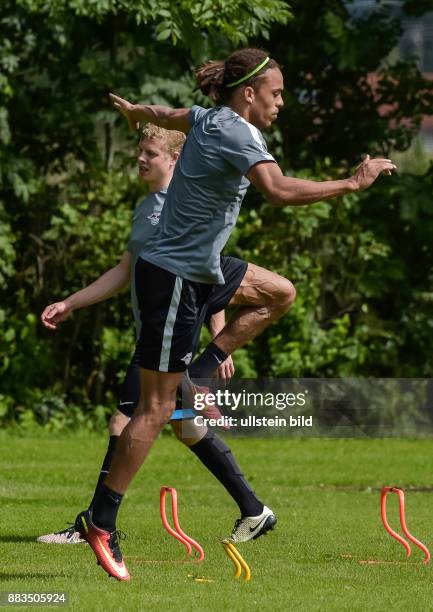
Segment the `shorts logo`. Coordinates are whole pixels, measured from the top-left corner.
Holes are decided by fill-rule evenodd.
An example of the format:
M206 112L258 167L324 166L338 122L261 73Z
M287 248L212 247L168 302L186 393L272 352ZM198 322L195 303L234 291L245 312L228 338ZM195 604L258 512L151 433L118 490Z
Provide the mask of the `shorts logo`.
M188 353L183 357L180 359L186 364L184 365L189 365L191 361L192 357L192 352Z
M160 212L153 212L152 214L147 217L147 220L148 218L153 226L154 226L158 224L160 219Z

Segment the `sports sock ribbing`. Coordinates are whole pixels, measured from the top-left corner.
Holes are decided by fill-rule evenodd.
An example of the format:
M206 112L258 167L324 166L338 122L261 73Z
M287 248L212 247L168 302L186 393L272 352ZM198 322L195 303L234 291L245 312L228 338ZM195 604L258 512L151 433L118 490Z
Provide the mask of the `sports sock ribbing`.
M114 453L119 437L120 436L110 436L107 451L102 464L99 477L97 483L94 494L89 506L89 509L92 509L106 477L109 472L109 470Z
M219 480L239 506L242 516L257 516L262 513L264 506L262 502L257 498L242 473L230 449L221 438L208 431L204 437L190 448L214 476Z
M95 526L101 529L111 532L115 530L117 514L124 494L117 493L104 485L102 485L92 509L92 521Z

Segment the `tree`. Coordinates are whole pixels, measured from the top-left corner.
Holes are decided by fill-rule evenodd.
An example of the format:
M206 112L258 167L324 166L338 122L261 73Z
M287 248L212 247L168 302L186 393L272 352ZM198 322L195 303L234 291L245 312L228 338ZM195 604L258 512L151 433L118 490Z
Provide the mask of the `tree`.
M119 371L126 365L133 340L128 295L77 314L58 334L49 334L38 325L38 314L48 302L83 286L116 262L127 240L131 209L140 196L134 169L134 136L127 133L125 122L110 108L106 92L113 90L133 99L172 105L210 104L193 89L192 67L205 58L225 57L233 48L246 44L263 46L284 65L286 110L269 136L269 146L286 172L317 179L347 175L362 153L380 154L407 148L417 130L421 116L432 109L432 84L423 79L413 62L393 61L392 52L401 30L401 14L378 7L376 13L355 18L343 0L284 3L278 0L181 2L142 0L84 1L7 0L1 5L0 121L0 416L31 409L44 421L68 405L111 404L117 388ZM432 304L431 248L433 233L431 207L432 169L420 178L405 174L381 181L370 191L304 208L273 210L253 189L248 196L230 244L230 251L293 279L299 292L292 312L235 356L238 372L245 375L312 376L431 376Z
M153 102L190 104L198 97L192 94L191 66L212 49L230 49L230 45L240 44L260 32L266 33L274 22L284 23L291 16L286 3L279 0L262 0L251 5L243 0L210 2L98 1L64 1L21 0L15 4L8 0L0 7L0 20L2 27L0 77L0 274L1 310L0 366L3 406L32 405L33 389L53 387L56 393L66 392L80 402L89 395L96 404L102 401L108 388L115 388L113 359L125 363L132 340L127 296L107 308L97 307L75 317L64 333L49 337L38 327L37 315L49 300L58 298L90 282L121 255L128 235L131 210L140 193L135 177L132 136L127 136L124 124L112 109L106 96L111 89L132 96L146 95Z
M423 177L400 174L392 179L381 179L369 192L302 209L273 210L254 194L250 199L253 211L246 205L233 244L239 255L277 271L293 280L298 289L296 302L290 314L260 337L250 349L247 367L262 375L272 373L279 376L427 376L433 374L427 347L431 342L432 295L431 254L432 221L430 169ZM269 43L270 51L283 65L286 86L285 105L271 140L271 148L279 153L278 159L288 173L325 179L346 176L364 153L389 156L393 151L406 149L419 129L422 114L432 113L433 83L422 77L414 61L395 60L394 50L402 29L403 12L395 12L378 3L375 11L354 17L349 3L330 0L326 2L292 2L294 19L285 26L274 26Z

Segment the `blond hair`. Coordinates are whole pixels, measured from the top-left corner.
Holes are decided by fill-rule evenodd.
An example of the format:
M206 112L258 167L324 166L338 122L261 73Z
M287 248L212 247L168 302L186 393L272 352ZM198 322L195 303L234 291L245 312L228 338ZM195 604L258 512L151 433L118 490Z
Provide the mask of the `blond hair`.
M168 130L150 123L148 123L142 128L141 139L161 140L165 143L167 152L173 155L180 152L185 141L185 134L175 130Z

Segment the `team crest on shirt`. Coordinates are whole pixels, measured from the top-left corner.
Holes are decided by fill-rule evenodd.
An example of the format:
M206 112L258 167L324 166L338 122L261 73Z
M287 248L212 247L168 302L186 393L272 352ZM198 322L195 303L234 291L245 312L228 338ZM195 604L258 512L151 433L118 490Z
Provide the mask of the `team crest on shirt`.
M159 222L161 213L159 212L153 212L151 215L147 216L147 220L148 218L153 226L154 226L158 224Z

